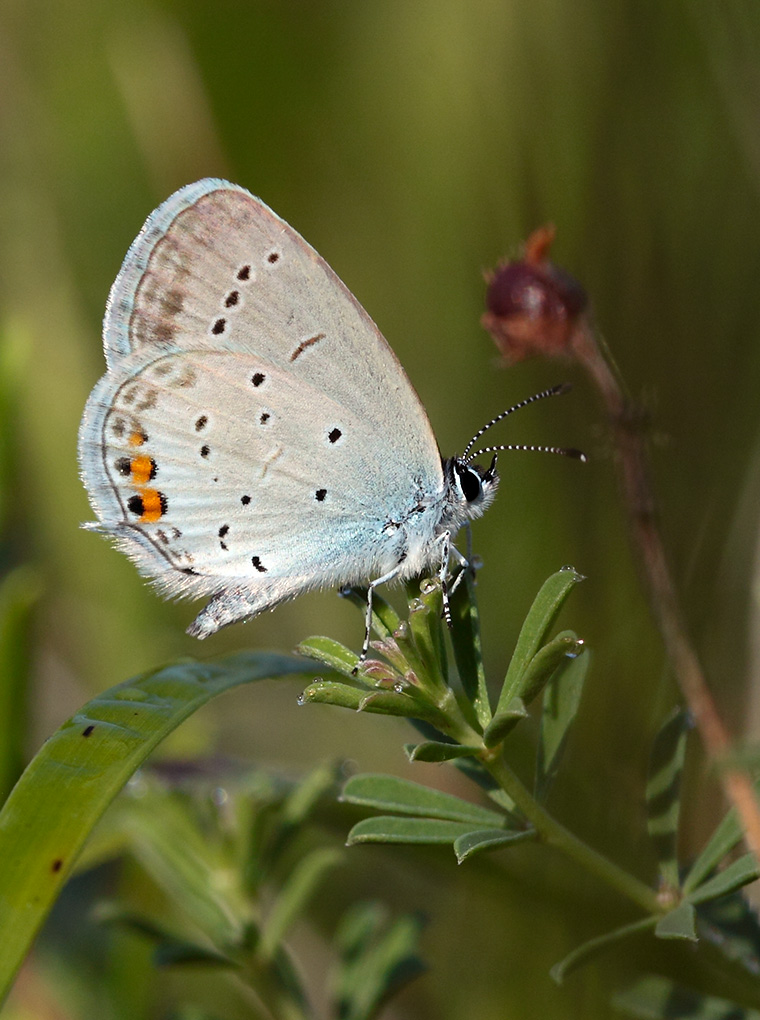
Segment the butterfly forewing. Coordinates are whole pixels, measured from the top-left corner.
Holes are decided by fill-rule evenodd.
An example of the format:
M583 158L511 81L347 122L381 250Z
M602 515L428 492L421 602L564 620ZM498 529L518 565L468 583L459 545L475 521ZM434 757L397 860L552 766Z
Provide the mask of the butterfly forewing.
M149 219L129 253L111 293L103 332L110 367L126 354L158 348L229 350L254 354L288 370L355 413L384 421L384 441L402 452L412 469L428 469L435 440L426 414L395 355L368 315L320 256L292 228L250 193L230 183L210 180L186 187L170 198ZM385 410L390 400L397 415L392 429Z

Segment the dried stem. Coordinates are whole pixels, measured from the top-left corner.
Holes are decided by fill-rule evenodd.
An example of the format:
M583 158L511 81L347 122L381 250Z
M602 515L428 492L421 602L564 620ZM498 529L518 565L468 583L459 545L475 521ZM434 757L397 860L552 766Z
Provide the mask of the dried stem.
M684 697L694 718L709 756L719 767L719 774L726 795L739 815L749 848L760 861L760 810L750 777L734 764L726 764L732 745L731 738L719 715L695 651L687 634L660 532L643 437L642 414L628 396L610 353L592 331L585 318L581 317L571 342L574 353L591 376L603 399L611 427L622 494L628 512L634 544L640 555L639 564L654 617L662 635L667 654Z

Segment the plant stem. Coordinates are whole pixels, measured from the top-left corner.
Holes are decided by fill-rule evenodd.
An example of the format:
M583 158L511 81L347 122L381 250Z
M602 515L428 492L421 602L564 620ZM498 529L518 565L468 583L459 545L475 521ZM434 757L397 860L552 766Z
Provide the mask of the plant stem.
M650 914L662 914L662 907L653 889L600 854L564 827L539 804L500 755L488 761L484 756L481 760L490 773L534 827L539 836L548 844L562 851L581 866Z
M734 805L744 830L748 847L760 862L760 810L750 776L742 769L728 763L732 740L719 714L696 653L687 632L658 524L655 500L642 431L643 415L630 398L610 352L585 319L581 320L571 341L575 354L594 382L604 402L611 428L623 501L627 509L633 542L638 552L637 561L655 621L661 633L667 655L685 700L693 716L709 757L720 766L719 777L728 800Z

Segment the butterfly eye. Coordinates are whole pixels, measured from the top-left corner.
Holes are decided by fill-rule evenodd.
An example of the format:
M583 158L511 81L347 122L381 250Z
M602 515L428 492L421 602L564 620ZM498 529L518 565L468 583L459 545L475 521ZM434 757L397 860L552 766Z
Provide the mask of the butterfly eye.
M455 468L461 490L468 503L471 503L479 499L483 493L482 482L480 474L473 468L456 462Z

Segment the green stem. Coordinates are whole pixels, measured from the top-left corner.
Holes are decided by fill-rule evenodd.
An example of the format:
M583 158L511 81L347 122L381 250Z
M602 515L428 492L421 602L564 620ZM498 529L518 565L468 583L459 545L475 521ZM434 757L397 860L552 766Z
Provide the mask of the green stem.
M482 733L477 732L470 724L465 717L453 691L447 686L444 693L435 704L436 709L442 714L442 722L438 725L442 731L462 745L482 745Z
M548 844L558 849L574 860L582 867L635 903L650 914L659 914L663 912L654 890L594 850L568 830L555 819L538 803L500 756L491 760L483 758L483 763L490 773L534 827L539 836Z
M253 957L239 971L231 975L245 997L259 1008L262 1004L273 1020L307 1020L309 1013L305 1011L275 973L269 961L263 962Z

